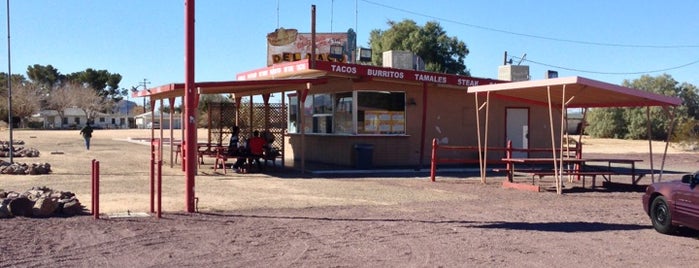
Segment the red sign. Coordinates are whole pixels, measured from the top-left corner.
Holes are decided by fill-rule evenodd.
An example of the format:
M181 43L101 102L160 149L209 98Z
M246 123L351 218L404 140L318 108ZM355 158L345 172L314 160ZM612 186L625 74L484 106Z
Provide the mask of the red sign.
M267 35L267 66L275 64L302 60L311 58L312 47L311 38L311 33L300 33L295 29L288 29L280 28ZM352 49L348 43L348 33L317 33L315 38L316 42L316 60L321 61L331 61L346 62ZM330 57L331 48L335 48L341 50L342 58L334 59Z
M430 83L451 85L464 87L500 83L499 80L472 77L438 73L419 71L363 65L350 64L335 62L317 61L314 69L332 73L362 77L380 78ZM294 73L300 71L310 69L308 60L302 60L302 61L283 63L260 69L242 73L237 75L237 80L272 79L277 75Z
M367 65L359 65L329 62L316 62L316 69L345 74L356 75L360 77L367 77L384 78L408 81L425 82L429 83L455 85L458 86L473 86L497 83L497 80L447 74L391 68L380 67Z

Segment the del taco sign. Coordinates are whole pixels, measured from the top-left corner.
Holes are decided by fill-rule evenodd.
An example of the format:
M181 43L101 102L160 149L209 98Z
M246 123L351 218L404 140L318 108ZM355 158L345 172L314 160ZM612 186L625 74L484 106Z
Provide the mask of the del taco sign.
M307 59L311 58L311 50L312 46L310 33L300 33L295 29L289 29L279 28L267 35L267 66L285 62L290 62ZM354 40L356 37L353 31L343 33L316 33L316 60L325 61L348 62L355 48L354 42L349 42L350 39ZM342 50L342 56L337 58L331 57L331 49Z

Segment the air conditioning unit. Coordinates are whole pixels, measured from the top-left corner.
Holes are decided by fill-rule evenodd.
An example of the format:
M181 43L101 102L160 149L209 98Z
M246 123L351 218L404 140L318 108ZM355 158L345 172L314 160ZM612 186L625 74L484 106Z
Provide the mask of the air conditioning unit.
M498 67L498 80L517 82L515 81L525 81L530 80L529 66L523 65L503 65Z
M424 61L420 57L409 51L399 51L392 50L383 52L383 67L392 68L412 70L424 71L425 67Z

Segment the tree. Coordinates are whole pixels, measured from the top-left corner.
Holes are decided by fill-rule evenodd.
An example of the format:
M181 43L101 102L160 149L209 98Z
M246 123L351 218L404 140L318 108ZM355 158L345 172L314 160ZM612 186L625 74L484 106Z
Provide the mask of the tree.
M12 91L12 113L13 117L18 117L21 121L21 126L26 127L27 120L34 114L40 111L41 107L41 102L43 95L40 88L30 83L20 83L14 84L13 82ZM0 104L2 102L3 110L7 110L8 96L7 91L0 98Z
M112 103L110 99L105 99L96 92L93 88L89 87L82 86L80 87L75 87L71 93L72 96L79 101L76 101L75 106L80 109L84 112L87 118L88 122L92 121L96 114L101 111L108 110Z
M627 131L626 124L624 117L623 109L619 108L597 108L590 111L587 121L590 122L585 131L593 137L610 138L624 138Z
M73 92L77 90L83 86L75 83L66 83L60 87L53 90L49 95L47 99L47 104L49 109L56 110L60 119L60 122L64 122L65 116L65 110L75 106L78 99L74 97Z
M8 74L0 71L0 121L8 121L9 112L8 109ZM15 96L15 92L21 90L20 88L24 87L28 82L24 76L20 74L12 74L12 84L13 96ZM17 109L14 106L15 101L13 99L13 110ZM15 117L17 116L13 111L13 116Z
M377 29L372 30L370 34L369 42L372 49L372 63L378 65L382 65L382 52L392 50L402 50L414 52L417 55L425 62L427 71L465 75L470 75L464 63L464 58L468 55L469 51L465 43L454 37L449 37L437 22L428 22L422 27L418 26L413 20L405 20L398 23L389 20L387 24L391 27L384 31Z
M46 91L45 93L47 93L55 87L61 84L65 78L59 71L50 64L45 66L37 64L32 65L34 66L27 66L27 76L33 83Z
M86 70L69 74L66 77L69 81L82 83L87 85L94 90L101 97L105 99L110 99L115 102L123 99L122 90L118 87L122 77L119 73L112 74L105 70L96 70L88 67Z
M648 117L646 107L622 109L619 108L593 109L590 113L590 125L587 131L591 136L606 138L648 139ZM683 99L684 105L674 109L676 122L688 122L689 119L699 119L694 115L690 115L690 110L692 114L696 114L699 107L699 97L697 97L696 88L686 83L679 86L677 81L667 74L664 74L659 76L653 77L646 75L632 81L626 80L623 83L624 86L643 90L659 94L671 96L677 96ZM667 138L667 132L672 122L668 114L660 107L650 107L650 113L651 139L662 140Z
M0 73L0 93L4 94L7 90L7 85L8 87L7 80L8 76L7 73L1 72ZM19 74L13 74L12 77L12 84L13 86L25 83L27 82L27 80L23 75Z

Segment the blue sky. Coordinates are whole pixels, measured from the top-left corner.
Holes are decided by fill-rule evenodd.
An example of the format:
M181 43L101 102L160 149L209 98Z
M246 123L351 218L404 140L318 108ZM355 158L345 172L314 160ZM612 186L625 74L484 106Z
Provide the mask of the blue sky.
M266 34L280 27L297 29L301 32L310 32L310 6L316 4L317 32L344 32L351 28L356 29L358 46L367 46L369 33L373 29L387 29L387 20L411 19L422 25L428 21L438 21L449 36L454 36L465 42L471 51L464 61L474 77L497 78L497 66L502 64L504 51L519 57L526 53L526 61L521 64L530 66L532 79L541 79L549 68L558 71L560 76L582 76L617 84L626 79L635 79L643 74L658 75L666 72L679 81L699 85L699 22L696 18L699 1L598 0L584 1L488 1L330 0L307 1L303 0L201 0L196 2L196 81L221 81L234 80L237 73L264 67L266 63ZM184 1L160 0L10 0L10 29L12 73L26 74L27 66L35 64L52 65L65 74L90 68L103 69L124 76L120 86L130 88L147 79L151 87L184 80ZM0 44L0 71L7 72L7 39ZM7 38L7 10L3 0L1 30ZM669 69L663 72L650 72Z

